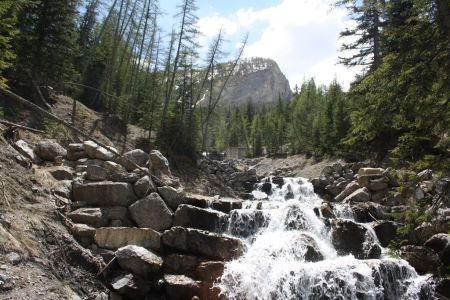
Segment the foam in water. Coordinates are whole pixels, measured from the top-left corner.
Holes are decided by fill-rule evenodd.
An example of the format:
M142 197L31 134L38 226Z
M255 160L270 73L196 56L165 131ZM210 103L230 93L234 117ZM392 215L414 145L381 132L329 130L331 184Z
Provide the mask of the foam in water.
M242 257L226 263L224 274L216 286L220 288L223 295L230 299L432 299L430 287L426 282L426 277L419 277L413 268L404 261L384 257L380 259L358 260L351 255L339 257L330 240L329 230L314 212L314 208L319 206L323 202L313 191L312 185L304 178L285 178L283 187L272 184L272 193L264 201L260 189L254 192L258 201L249 201L244 205L245 209L232 211L230 221L230 234L240 237L247 245L247 251ZM334 211L336 217L353 220L350 207L338 204ZM373 240L378 241L371 227L364 224Z

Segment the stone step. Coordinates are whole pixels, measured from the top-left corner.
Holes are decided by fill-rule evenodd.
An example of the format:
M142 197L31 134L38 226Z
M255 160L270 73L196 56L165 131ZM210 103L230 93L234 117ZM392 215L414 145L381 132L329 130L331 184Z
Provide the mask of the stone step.
M129 183L119 182L101 181L103 182L83 183L78 183L74 182L73 187L73 201L79 201L84 202L90 205L107 206L127 206L137 200L136 196L133 190L133 185Z
M200 208L190 205L186 205L184 204L179 206L175 213L173 224L173 226L178 226L198 229L205 230L213 232L223 232L227 229L228 223L228 216L227 214L209 209Z
M225 198L220 198L189 193L186 193L185 200L186 204L197 207L202 208L211 208L227 214L232 210L237 209L241 209L243 200L239 199L224 197Z
M111 206L113 207L90 208L79 208L67 214L68 218L77 223L89 225L95 227L104 227L108 226L111 222L116 221L121 221L125 224L132 224L130 220L127 217L128 211L126 207L118 206Z
M108 249L115 250L122 247L129 245L134 245L139 246L157 251L159 251L161 247L161 234L158 232L149 228L139 228L117 227L104 227L96 229L94 239L98 247Z
M171 229L164 232L162 236L162 243L167 247L184 252L219 260L230 260L244 254L245 246L240 239L200 230L180 227L172 227Z

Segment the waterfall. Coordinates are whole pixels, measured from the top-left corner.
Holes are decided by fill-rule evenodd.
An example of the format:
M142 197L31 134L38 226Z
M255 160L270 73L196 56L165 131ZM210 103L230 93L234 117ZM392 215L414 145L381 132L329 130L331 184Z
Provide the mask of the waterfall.
M332 242L329 224L314 211L323 202L313 191L312 185L305 178L284 178L282 185L273 183L268 177L271 187L268 197L263 191L263 182L253 191L256 200L245 201L242 209L232 211L230 217L229 234L241 238L247 245L247 252L238 259L226 263L224 273L216 285L227 299L432 299L432 289L426 280L427 276L418 276L414 269L405 261L388 257L383 249L380 259L358 259L351 255L339 255ZM354 221L350 207L343 204L336 204L333 211L335 217ZM378 240L369 224L360 224L367 228L367 237L377 244Z

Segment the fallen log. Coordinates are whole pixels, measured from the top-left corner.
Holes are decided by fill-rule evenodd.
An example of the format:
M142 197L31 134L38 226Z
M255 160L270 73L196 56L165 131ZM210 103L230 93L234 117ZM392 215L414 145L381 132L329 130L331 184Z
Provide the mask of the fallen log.
M4 120L0 120L0 123L6 125L10 127L16 128L29 131L31 132L43 134L45 133L44 131L33 128L18 124Z

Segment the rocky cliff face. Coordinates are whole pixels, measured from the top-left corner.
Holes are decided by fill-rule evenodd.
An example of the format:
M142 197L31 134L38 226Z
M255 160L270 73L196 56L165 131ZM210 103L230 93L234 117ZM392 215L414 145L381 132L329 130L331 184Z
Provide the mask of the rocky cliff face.
M236 68L234 78L225 91L222 102L224 104L238 105L246 102L250 100L255 104L265 104L276 103L279 96L285 101L289 100L292 96L292 92L290 88L289 82L278 66L276 62L270 59L260 58L250 58L242 60Z

